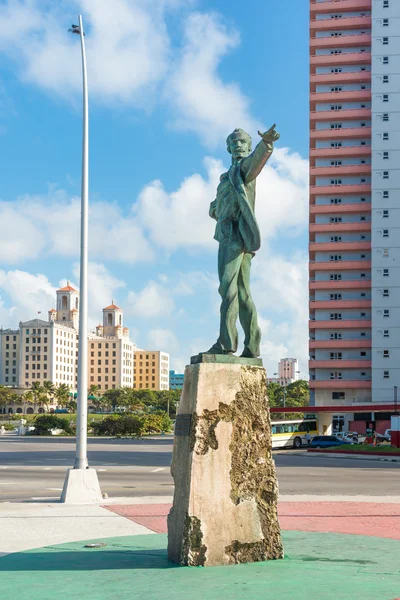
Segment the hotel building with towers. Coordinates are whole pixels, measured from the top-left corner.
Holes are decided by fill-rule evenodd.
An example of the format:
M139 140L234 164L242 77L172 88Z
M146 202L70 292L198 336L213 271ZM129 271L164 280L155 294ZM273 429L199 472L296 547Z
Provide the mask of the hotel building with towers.
M310 391L312 404L321 405L391 402L394 387L400 384L400 0L326 0L310 2L310 207L309 248L310 270L309 285Z
M77 390L79 322L79 291L68 284L56 291L56 307L48 310L48 321L36 318L20 323L18 329L0 329L0 384L14 388L19 394L31 388L32 383L50 381L57 387L65 383L72 392ZM103 320L94 331L88 332L88 386L97 385L102 392L119 387L162 389L168 389L169 354L156 350L148 351L138 349L129 336L129 329L123 324L123 310L113 302L103 309ZM135 356L137 352L147 354L151 353L151 365L146 364L142 374L143 364L138 365L138 373L135 375Z

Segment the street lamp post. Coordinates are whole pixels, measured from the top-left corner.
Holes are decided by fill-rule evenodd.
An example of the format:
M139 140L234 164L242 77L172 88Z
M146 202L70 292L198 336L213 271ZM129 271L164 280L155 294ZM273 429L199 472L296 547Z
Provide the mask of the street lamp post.
M88 259L88 143L88 98L86 58L82 18L79 14L79 27L72 26L72 33L79 33L81 44L83 89L83 124L82 147L82 170L81 193L81 215L80 294L79 331L78 374L77 421L76 428L76 446L75 469L88 469L87 448L87 401L88 379L88 350L87 339L88 301L87 277Z
M286 383L285 378L281 378L279 373L274 373L274 375L279 375L279 377L283 382L283 386L282 386L284 391L283 404L284 409L286 406Z
M62 502L84 503L101 501L102 497L96 471L93 469L89 469L87 455L87 426L88 362L87 324L88 320L88 172L88 157L89 151L88 128L88 96L87 73L83 23L81 15L78 15L79 25L73 25L69 31L80 36L81 46L83 86L83 120L82 153L81 209L80 262L80 294L79 327L78 362L78 386L77 409L76 438L76 453L74 465L74 469L70 469L67 473L61 498Z

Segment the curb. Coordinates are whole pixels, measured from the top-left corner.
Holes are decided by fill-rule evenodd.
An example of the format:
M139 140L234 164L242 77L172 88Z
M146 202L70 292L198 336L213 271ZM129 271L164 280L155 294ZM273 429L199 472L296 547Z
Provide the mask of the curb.
M377 452L371 453L366 451L354 452L349 452L337 450L338 451L330 451L319 449L308 449L307 452L314 454L318 454L322 457L345 458L350 458L367 460L368 459L372 460L376 460L388 462L400 462L400 454L398 455L392 453L386 452Z

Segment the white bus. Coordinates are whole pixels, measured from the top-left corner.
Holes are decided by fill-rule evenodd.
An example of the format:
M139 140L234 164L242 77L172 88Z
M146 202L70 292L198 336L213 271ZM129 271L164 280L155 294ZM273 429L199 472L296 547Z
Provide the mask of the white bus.
M308 431L311 439L316 435L318 435L318 426L317 419L313 416L303 419L273 421L271 422L272 434L272 448L290 447L299 448L307 445L306 434Z

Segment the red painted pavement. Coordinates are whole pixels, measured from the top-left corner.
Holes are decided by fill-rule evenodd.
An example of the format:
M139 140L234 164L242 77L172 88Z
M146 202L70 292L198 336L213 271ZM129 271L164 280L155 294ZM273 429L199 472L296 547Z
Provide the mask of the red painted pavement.
M400 504L366 503L350 502L280 502L279 507L279 516L282 529L318 532L330 532L371 536L400 540ZM105 506L108 510L125 517L157 533L167 533L167 527L166 518L171 506L170 504L146 504L144 505L115 505Z

